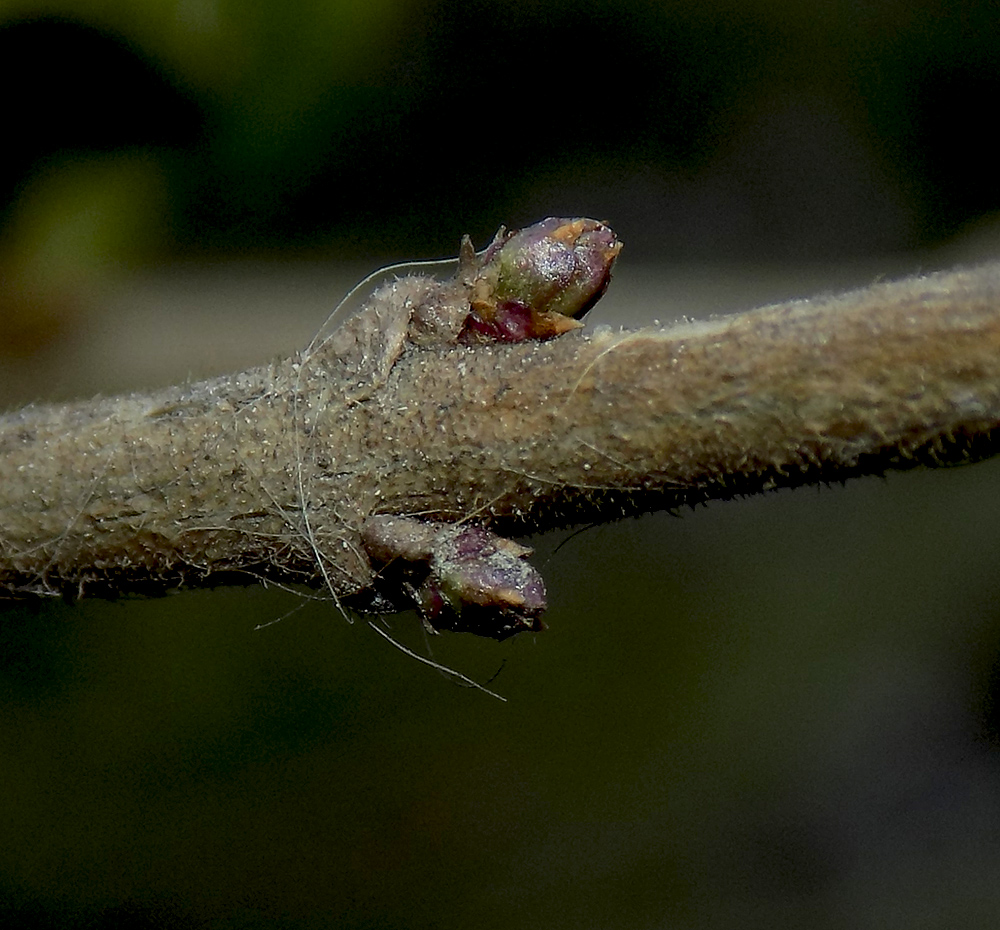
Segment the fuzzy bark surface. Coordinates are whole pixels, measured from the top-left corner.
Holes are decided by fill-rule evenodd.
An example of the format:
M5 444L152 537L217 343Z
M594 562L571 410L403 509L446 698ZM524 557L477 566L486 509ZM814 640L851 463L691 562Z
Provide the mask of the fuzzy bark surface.
M252 579L328 586L339 599L363 594L373 583L373 568L362 541L362 526L372 514L396 514L450 522L466 519L504 533L528 532L691 502L925 464L950 464L994 454L1000 425L1000 264L872 286L840 296L777 305L714 320L629 331L577 330L543 341L463 346L428 322L428 306L456 312L433 279L410 277L384 288L379 299L303 353L279 363L161 392L59 406L34 406L0 417L0 590L11 596L143 592Z

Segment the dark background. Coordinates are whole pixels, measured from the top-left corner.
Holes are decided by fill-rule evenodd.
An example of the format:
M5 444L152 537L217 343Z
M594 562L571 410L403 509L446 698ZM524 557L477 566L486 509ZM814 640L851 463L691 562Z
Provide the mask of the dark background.
M0 614L0 920L13 926L414 927L994 927L1000 903L1000 616L998 467L989 464L764 497L536 540L551 602L548 632L500 645L456 635L425 643L412 616L390 620L399 638L483 681L493 675L507 705L452 685L330 609L287 592L256 589L177 594L160 600L19 607ZM0 181L0 404L142 388L258 362L303 344L353 278L386 261L453 254L463 231L482 244L501 222L515 226L548 215L594 215L612 222L627 244L604 319L639 321L718 311L999 253L995 118L1000 80L1000 14L995 3L603 3L261 2L81 3L0 6L5 171Z

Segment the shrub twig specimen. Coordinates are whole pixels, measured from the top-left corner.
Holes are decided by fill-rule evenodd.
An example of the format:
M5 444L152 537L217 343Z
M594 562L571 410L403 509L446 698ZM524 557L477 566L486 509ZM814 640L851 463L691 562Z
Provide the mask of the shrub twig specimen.
M139 592L252 577L326 587L340 603L377 610L417 604L432 627L467 630L499 638L539 626L545 591L523 548L500 537L705 500L926 464L951 464L995 453L1000 423L1000 265L887 282L836 297L790 302L717 319L621 332L577 328L571 319L603 292L618 247L606 225L582 220L549 220L515 237L505 233L479 257L466 247L455 280L408 276L382 287L362 311L296 357L238 374L156 393L54 407L30 407L0 418L0 588L11 596ZM544 274L570 273L543 300L530 268L520 282L512 271L531 249L552 259ZM581 282L580 293L562 307L560 297Z

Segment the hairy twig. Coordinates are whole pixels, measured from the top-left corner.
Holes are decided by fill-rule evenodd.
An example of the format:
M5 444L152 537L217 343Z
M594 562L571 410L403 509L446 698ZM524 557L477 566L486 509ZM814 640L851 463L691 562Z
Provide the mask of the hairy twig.
M545 596L520 547L492 534L524 532L717 498L926 464L953 464L994 453L1000 424L1000 265L887 282L839 296L776 305L724 318L623 332L558 325L555 312L572 315L598 297L617 249L604 240L606 272L572 307L510 304L509 278L482 290L489 259L467 253L455 281L409 276L380 288L366 308L292 359L222 378L146 395L51 407L30 407L0 418L0 588L10 596L106 594L256 578L326 587L338 601L375 609L416 602L433 624L501 636L537 625ZM501 613L503 620L449 621L464 607ZM591 247L596 225L572 227L572 248ZM564 242L569 220L545 233Z

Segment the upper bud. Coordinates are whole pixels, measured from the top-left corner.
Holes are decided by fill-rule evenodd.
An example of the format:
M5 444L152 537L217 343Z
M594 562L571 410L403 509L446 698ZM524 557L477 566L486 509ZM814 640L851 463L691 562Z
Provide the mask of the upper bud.
M603 294L608 285L613 264L622 246L609 226L591 219L548 218L520 231L509 233L502 229L481 256L475 256L475 267L463 269L470 274L472 313L466 325L466 331L486 339L511 341L554 336L581 325L574 321L588 311ZM471 261L468 245L465 250L466 265Z

